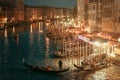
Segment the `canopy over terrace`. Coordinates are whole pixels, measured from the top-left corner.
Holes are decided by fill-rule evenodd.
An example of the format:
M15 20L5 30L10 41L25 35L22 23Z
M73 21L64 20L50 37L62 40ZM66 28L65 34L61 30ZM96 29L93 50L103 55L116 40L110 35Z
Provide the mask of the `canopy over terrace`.
M109 40L96 36L88 36L82 35L78 35L78 38L84 41L85 42L92 44L95 42L103 43L107 43L108 41Z
M110 50L109 54L111 52L111 46L109 46L108 41L108 40L100 37L94 36L89 36L89 37L81 35L78 35L78 38L83 41L86 42L86 46L87 45L91 44L92 46L91 45L92 49L92 53L94 54L95 53L99 54L100 53L104 53L108 54L108 49L109 51ZM109 48L110 48L110 49L109 49Z
M109 40L96 36L87 36L83 35L85 36L81 35L78 35L78 38L86 43L87 47L88 46L91 44L93 46L89 46L92 47L85 50L92 49L92 51L90 55L93 54L101 56L103 54L105 54L109 57L107 57L109 61L111 56L112 57L111 55L114 53L114 46L109 44ZM87 51L83 50L86 52L89 52ZM109 62L108 64L110 64ZM83 53L84 53L84 52L83 51ZM88 54L88 56L89 56L89 55ZM96 60L96 62L97 62L97 61Z

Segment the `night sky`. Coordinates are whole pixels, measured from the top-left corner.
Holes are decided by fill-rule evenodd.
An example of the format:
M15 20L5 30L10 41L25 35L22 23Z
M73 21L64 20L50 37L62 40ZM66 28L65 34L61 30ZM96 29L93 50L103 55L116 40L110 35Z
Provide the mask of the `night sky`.
M56 7L60 7L71 8L76 5L76 0L24 0L24 3L28 5L35 6L47 6Z

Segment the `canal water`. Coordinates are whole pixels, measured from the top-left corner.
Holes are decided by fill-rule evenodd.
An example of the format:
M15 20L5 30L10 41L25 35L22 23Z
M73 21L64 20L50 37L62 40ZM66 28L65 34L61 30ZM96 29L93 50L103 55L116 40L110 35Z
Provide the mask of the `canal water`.
M58 68L58 59L53 58L52 53L53 52L52 49L53 45L50 42L45 45L44 34L39 28L40 28L37 23L29 26L23 26L7 28L7 29L0 31L0 80L63 80L70 79L70 72L65 73L61 74L45 74L37 72L32 71L23 66L22 60L25 59L25 61L34 65L39 66L47 66L49 65L55 68ZM18 40L16 40L14 39L14 35L15 35L17 34L19 35ZM63 66L65 67L69 67L68 66L66 63L69 63L69 61L65 59L66 62ZM45 46L47 45L47 47ZM45 48L46 47L46 50Z
M44 33L42 32L38 23L33 24L27 26L11 27L4 30L0 30L0 80L120 80L120 76L119 78L120 72L120 68L117 66L113 65L109 67L105 68L101 70L89 72L83 71L79 71L79 72L74 68L73 64L77 62L76 59L77 58L64 58L62 59L63 63L63 67L70 67L70 71L60 74L51 74L35 72L29 69L28 69L23 65L22 60L25 59L25 61L34 65L39 66L47 66L49 65L55 68L58 68L58 60L60 59L54 58L52 55L54 46L55 45L51 43L51 40L47 39L48 40L45 46L45 42ZM19 35L18 40L15 40L13 36L17 34Z

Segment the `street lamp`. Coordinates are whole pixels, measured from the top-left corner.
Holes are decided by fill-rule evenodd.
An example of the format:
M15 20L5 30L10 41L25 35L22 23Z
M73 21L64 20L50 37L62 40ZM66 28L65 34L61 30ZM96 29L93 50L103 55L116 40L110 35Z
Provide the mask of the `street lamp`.
M96 41L93 43L95 46L100 46L101 45L100 42Z
M7 23L7 18L4 18L4 23Z

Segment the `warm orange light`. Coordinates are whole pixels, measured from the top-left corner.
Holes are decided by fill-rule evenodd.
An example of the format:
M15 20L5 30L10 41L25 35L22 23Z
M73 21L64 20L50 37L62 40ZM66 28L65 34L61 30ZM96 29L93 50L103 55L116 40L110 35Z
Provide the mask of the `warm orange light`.
M110 53L110 56L115 58L116 57L115 53Z
M100 43L97 41L95 41L94 44L96 46L100 46Z
M4 18L4 23L7 23L7 18Z

